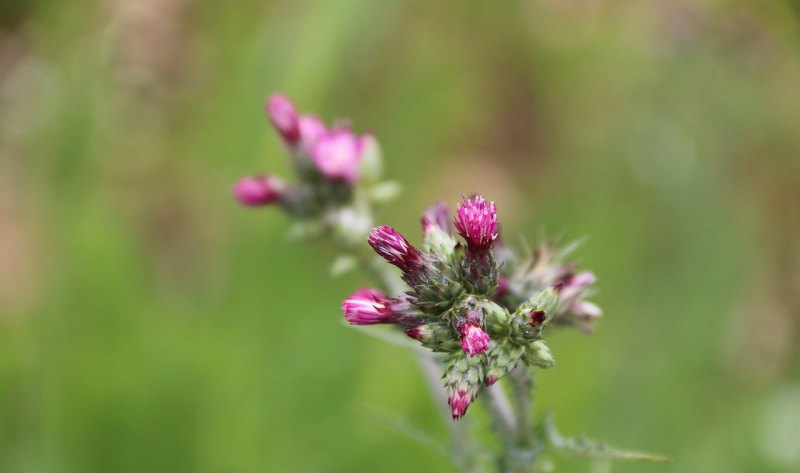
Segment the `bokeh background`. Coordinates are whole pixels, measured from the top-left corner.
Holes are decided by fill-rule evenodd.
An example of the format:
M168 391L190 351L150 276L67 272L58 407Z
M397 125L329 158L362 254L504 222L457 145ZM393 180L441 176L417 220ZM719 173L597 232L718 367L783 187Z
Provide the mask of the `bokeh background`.
M288 175L281 146L262 113L266 94L279 89L324 118L352 117L355 129L373 131L382 143L390 175L406 187L403 198L386 207L379 219L417 238L419 210L436 198L455 204L462 193L480 192L497 202L507 239L546 234L587 239L579 259L598 274L604 317L595 336L563 331L550 339L559 366L539 376L538 411L553 411L564 433L589 435L619 446L671 454L670 464L614 464L613 472L791 472L800 467L800 1L751 2L718 0L518 0L482 1L364 0L276 1L107 0L85 1L5 0L0 5L0 472L361 472L454 471L437 449L398 431L393 415L441 439L445 433L411 353L343 326L338 304L355 287L369 283L361 274L332 280L327 269L334 252L315 243L287 243L288 220L276 211L242 209L231 200L230 187L238 176L267 170ZM609 465L556 457L559 472L609 471Z

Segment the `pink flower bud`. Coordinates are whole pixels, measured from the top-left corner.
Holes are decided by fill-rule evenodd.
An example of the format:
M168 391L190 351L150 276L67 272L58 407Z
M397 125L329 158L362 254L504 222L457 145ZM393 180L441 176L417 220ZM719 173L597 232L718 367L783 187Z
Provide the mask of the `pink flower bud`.
M458 232L466 241L470 250L479 251L484 251L489 249L498 235L498 221L496 215L496 208L494 202L486 203L482 196L477 195L470 199L464 199L462 203L458 205L456 219L455 217L454 224Z
M450 406L453 419L456 420L464 416L470 404L474 399L474 395L471 390L470 390L465 387L460 386L453 389L451 389L448 398L448 405Z
M284 187L283 183L276 177L268 175L263 175L254 177L245 177L238 180L234 187L233 192L235 197L241 204L249 206L257 206L270 204L279 200L282 194Z
M390 263L400 268L404 272L412 272L418 270L422 264L422 254L408 242L401 234L391 227L385 226L372 228L368 241L371 247L382 257Z
M422 341L427 334L431 330L425 325L420 325L413 327L409 328L404 331L406 335L418 341Z
M322 121L316 117L308 115L310 116L301 116L299 119L300 146L307 152L314 146L319 139L327 133L326 127Z
M496 383L497 379L497 377L493 375L490 375L486 377L485 381L485 385L487 386L491 386Z
M449 210L446 203L438 201L427 208L421 217L421 221L424 235L428 235L432 231L437 228L445 232L450 233Z
M461 344L463 351L471 356L474 356L480 354L489 349L489 335L475 322L466 322L461 328Z
M391 299L377 289L365 288L357 291L342 303L342 308L345 318L350 324L357 325L367 325L387 323L391 323L397 314L391 309Z
M349 130L337 129L328 132L319 138L309 151L311 158L319 172L328 180L343 180L352 184L356 182L358 175L358 165L361 155L358 139Z
M268 98L266 105L266 111L269 118L275 128L281 136L284 142L290 145L295 145L300 138L300 132L298 116L295 108L292 102L282 94L274 94Z

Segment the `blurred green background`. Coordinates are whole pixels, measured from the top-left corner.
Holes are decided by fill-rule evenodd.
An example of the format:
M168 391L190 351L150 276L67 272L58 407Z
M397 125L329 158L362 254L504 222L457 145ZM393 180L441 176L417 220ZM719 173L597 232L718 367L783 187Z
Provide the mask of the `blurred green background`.
M342 326L339 302L369 279L357 274L333 281L326 271L334 255L331 248L286 242L289 220L274 210L245 210L235 204L229 191L237 176L270 170L288 176L284 154L261 109L268 93L279 89L324 118L352 117L355 130L375 132L382 144L390 176L405 185L405 195L379 217L419 241L418 213L438 197L454 205L462 193L480 192L497 202L506 237L561 233L565 239L588 237L579 258L598 275L604 317L595 336L561 331L550 342L559 365L538 377L537 409L553 410L564 433L589 435L619 446L669 454L673 463L596 465L581 459L555 458L560 472L800 472L800 1L691 0L374 1L4 0L0 5L0 472L359 472L454 471L443 455L392 428L377 412L391 413L443 438L445 432L411 353Z

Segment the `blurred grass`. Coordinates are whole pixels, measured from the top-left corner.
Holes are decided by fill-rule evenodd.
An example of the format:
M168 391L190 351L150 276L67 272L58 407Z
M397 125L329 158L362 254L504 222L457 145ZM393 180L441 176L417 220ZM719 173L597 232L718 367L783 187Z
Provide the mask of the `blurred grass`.
M260 109L267 92L280 89L325 118L351 117L357 130L372 129L382 141L390 174L406 186L405 198L387 208L381 220L415 236L419 210L431 200L478 191L497 201L506 236L564 233L564 239L589 237L579 256L598 274L602 291L596 299L608 314L594 337L559 332L551 341L558 368L540 375L537 406L554 411L564 434L585 433L615 445L667 453L675 462L664 465L613 465L613 471L796 472L800 439L784 438L763 413L780 397L788 418L797 417L800 245L800 140L796 133L800 72L798 14L794 2L612 2L600 0L425 3L420 1L191 2L187 0L52 2L3 2L0 13L0 472L449 471L448 461L368 413L387 410L442 437L445 433L410 354L342 327L338 301L368 280L357 274L331 282L326 273L331 249L286 243L287 220L276 213L241 210L229 198L230 184L241 174L267 170L287 172L282 152ZM587 471L588 460L556 459L560 471Z

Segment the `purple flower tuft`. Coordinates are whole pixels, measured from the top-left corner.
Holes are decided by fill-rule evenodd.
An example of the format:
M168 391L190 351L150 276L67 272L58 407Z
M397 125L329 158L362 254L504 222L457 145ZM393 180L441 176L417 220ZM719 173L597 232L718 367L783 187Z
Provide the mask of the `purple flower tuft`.
M479 251L484 251L489 249L498 235L498 221L496 215L496 205L492 202L487 203L482 196L477 195L469 199L464 199L462 203L458 205L456 219L455 217L454 224L458 232L466 241L470 250Z
M342 303L342 308L345 318L350 324L357 325L367 325L387 323L391 323L397 314L391 307L392 300L380 291L372 288L364 288L357 291Z
M481 327L478 323L470 321L464 324L461 328L461 344L463 351L471 356L478 355L489 349L489 336Z
M275 128L281 136L285 143L292 146L296 144L300 138L300 129L298 115L294 105L288 98L281 94L274 94L266 101L266 111L269 118Z
M407 241L401 234L391 227L385 226L380 226L372 229L368 241L371 247L382 257L405 272L410 272L418 270L422 264L422 254Z
M424 235L427 235L436 228L450 234L449 211L446 202L438 201L427 208L421 218Z
M351 131L344 129L336 129L323 134L310 149L309 153L316 167L327 180L343 180L352 184L358 179L358 165L361 155L361 146L358 138Z
M233 189L234 196L241 204L249 206L257 206L270 204L279 200L284 188L283 184L278 178L268 175L262 175L254 177L245 177L238 180Z

